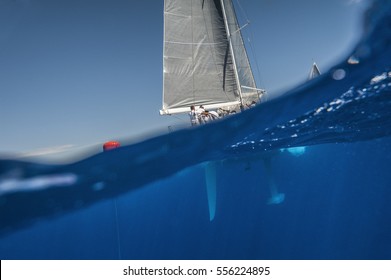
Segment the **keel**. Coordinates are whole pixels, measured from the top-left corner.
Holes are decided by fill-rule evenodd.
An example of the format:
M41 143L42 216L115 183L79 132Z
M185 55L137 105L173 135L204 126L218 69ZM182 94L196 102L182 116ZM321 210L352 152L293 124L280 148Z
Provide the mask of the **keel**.
M205 177L207 192L209 215L210 221L211 221L215 218L216 208L216 194L217 188L216 173L216 166L215 162L208 162L204 167Z
M278 204L282 203L285 199L285 194L283 193L279 193L276 185L275 182L272 170L271 160L271 156L263 159L263 161L265 169L265 174L267 177L268 184L270 192L271 197L269 198L267 203L270 204Z

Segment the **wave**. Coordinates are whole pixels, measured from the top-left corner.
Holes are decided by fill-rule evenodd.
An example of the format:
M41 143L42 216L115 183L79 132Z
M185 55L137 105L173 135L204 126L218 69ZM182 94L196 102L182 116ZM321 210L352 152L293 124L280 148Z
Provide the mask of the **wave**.
M48 165L9 159L0 160L0 234L8 233L22 227L34 224L36 220L63 214L73 210L82 208L102 200L111 198L144 186L149 183L165 178L190 166L205 162L250 157L261 157L268 152L285 148L341 142L355 142L389 136L391 132L391 74L390 70L391 52L391 3L387 1L376 1L367 12L363 37L350 56L321 76L302 85L288 92L283 96L236 115L217 122L195 128L184 129L168 134L159 136L131 145L126 146L104 153L100 153L70 164L60 165Z

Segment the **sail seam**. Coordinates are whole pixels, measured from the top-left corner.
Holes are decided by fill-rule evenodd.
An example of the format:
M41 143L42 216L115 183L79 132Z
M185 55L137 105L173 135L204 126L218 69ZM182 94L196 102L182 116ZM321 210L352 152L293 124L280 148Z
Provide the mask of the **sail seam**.
M181 14L177 14L169 12L164 12L164 14L176 16L186 18L190 18L190 16Z
M179 42L175 41L165 41L163 42L173 44L188 45L225 45L225 42L224 44L222 43L198 43L200 42L194 43Z

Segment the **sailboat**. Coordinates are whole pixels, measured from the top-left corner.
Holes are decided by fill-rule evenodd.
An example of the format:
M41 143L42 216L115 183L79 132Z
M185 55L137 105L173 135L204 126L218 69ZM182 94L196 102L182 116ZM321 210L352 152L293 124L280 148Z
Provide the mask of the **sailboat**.
M308 79L309 80L313 79L321 75L320 71L316 63L314 62L312 66L309 74Z
M255 103L260 103L261 96L265 94L265 90L257 88L242 37L241 30L239 26L232 0L164 0L164 37L163 60L163 93L161 115L169 115L190 112L191 107L202 106L206 110L217 110L222 118L228 112L238 112L250 107ZM205 180L207 192L210 222L214 219L216 210L216 189L217 185L216 166L214 162L204 163Z
M245 110L246 106L259 102L265 90L257 88L251 68L232 1L228 0L164 0L164 38L163 61L163 103L160 115L169 115L190 112L190 106L203 106L206 110L222 108L224 112Z

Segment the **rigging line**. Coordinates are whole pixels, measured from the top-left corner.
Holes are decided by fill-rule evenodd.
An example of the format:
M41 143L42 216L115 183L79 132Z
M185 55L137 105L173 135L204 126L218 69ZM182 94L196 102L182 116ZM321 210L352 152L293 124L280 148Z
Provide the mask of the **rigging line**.
M231 33L227 16L226 8L223 0L220 1L221 5L223 18L225 23L225 27L228 39L230 53L232 58L232 63L234 70L234 74L236 85L236 90L238 91L238 95L240 103L240 108L242 112L243 107L243 103L242 90L240 86L240 79L238 71L237 63L233 46L232 38L230 34ZM228 4L228 5L231 10L231 16L233 13L233 18L235 26L238 26L238 22L237 18L232 1L231 0ZM243 43L242 38L239 39L242 41L242 45Z
M258 61L254 47L250 38L247 38L250 48L250 50L254 59L256 71L258 75L258 79L261 85L260 87L262 87L262 84L264 84L262 80L260 69ZM250 34L251 36L253 35L251 34Z
M235 31L230 34L232 38L232 35L236 33L241 31L243 28L247 27L250 23L251 22L247 22L247 23Z
M116 199L113 199L115 211L115 217L116 229L117 239L118 255L118 259L122 260L121 248L120 237L119 233L119 229L118 212Z
M260 69L254 46L252 42L254 37L251 26L249 27L251 28L247 28L249 37L247 39L248 42L250 47L250 51L254 59L256 70L259 82L261 85L265 83L262 80ZM239 8L242 15L245 19L247 22L246 26L247 25L250 23L248 16L248 15L245 10L241 4L239 0L236 0L236 2Z
M182 118L178 117L178 115L176 114L169 114L169 116L178 120L183 123L187 123L187 121Z
M236 2L242 14L246 20L246 22L249 22L248 16L244 9L239 0L236 0Z
M210 32L208 28L206 27L208 26L206 20L204 6L204 1L203 3L202 10L202 14L206 33L208 42L212 41L215 43L211 43L207 44L209 47L210 51L214 64L214 68L218 74L217 75L220 80L223 87L222 91L227 99L227 100L231 101L232 99L227 93L225 89L225 75L223 72L222 76L219 70L216 56L216 49L212 48L215 46L219 46L222 45L226 46L228 44L225 42L214 42L213 36L214 36L213 31L211 35ZM210 5L209 7L206 9L210 9Z
M168 128L168 130L170 133L175 132L176 128L175 126L179 127L179 126L183 126L184 123L185 124L189 123L187 122L189 121L186 121L183 119L179 117L175 114L170 114L171 117L175 118L181 122L182 124L183 122L183 124L174 125L173 127L173 125L169 125Z
M193 74L192 76L191 74L192 84L192 89L193 101L197 100L196 99L195 90L195 75L194 75L196 67L195 64L195 50L194 45L191 45L192 62L192 66L191 71ZM191 37L193 43L194 41L194 26L193 7L193 2L191 2L190 9L191 17L190 15L191 23Z
M186 123L188 122L186 121L185 120L181 118L176 115L170 115L173 117L183 122L187 122Z

